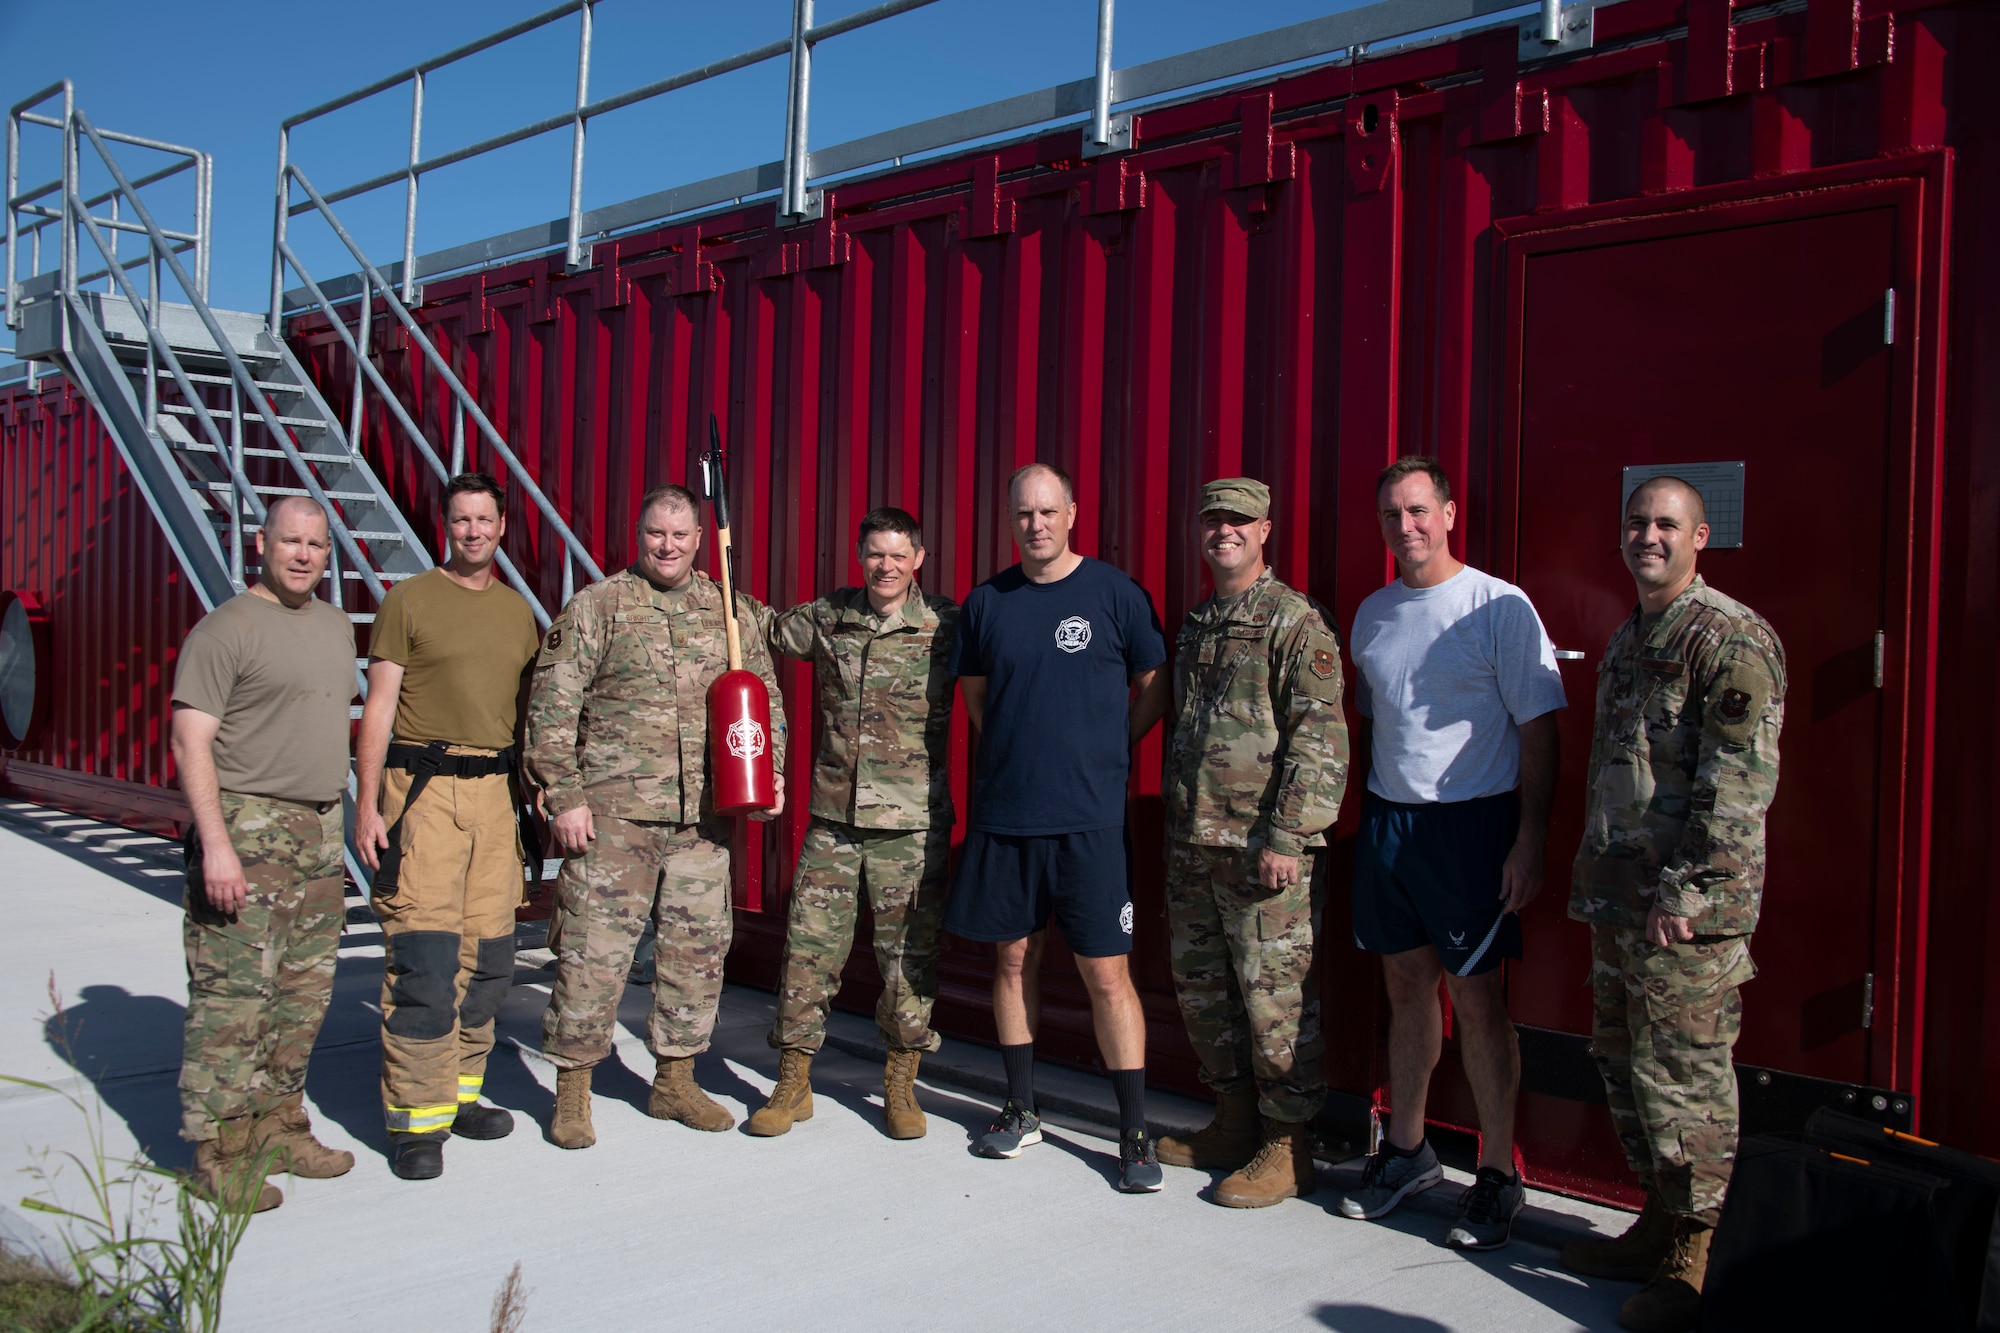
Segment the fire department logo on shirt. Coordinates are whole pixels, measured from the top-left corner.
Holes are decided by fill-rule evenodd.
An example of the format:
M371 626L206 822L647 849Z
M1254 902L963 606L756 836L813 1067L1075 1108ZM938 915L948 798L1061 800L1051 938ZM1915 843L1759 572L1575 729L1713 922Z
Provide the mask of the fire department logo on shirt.
M1061 621L1055 629L1055 638L1058 648L1067 653L1075 653L1087 648L1091 638L1091 625L1085 618L1072 616Z
M754 758L764 754L766 747L765 729L752 718L743 718L730 725L726 733L726 744L731 755L740 759Z
M1123 907L1120 914L1120 926L1122 931L1128 935L1133 934L1134 918L1134 906L1129 900Z

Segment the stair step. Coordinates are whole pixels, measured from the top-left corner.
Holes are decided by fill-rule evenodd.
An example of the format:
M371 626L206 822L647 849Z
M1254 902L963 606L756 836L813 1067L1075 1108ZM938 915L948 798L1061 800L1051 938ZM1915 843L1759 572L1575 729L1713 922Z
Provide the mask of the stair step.
M408 580L417 577L419 572L394 572L375 570L375 575L379 582L386 584ZM350 568L339 571L342 580L363 581L363 575L358 571ZM246 579L261 576L261 567L254 564L246 564L245 570ZM330 570L322 576L323 580L333 577L333 572Z
M185 377L192 383L210 384L227 386L236 383L233 376L188 372ZM304 393L304 386L293 383L257 380L255 384L257 388L269 392ZM176 382L172 370L162 367L155 370L155 377L167 383Z
M329 423L319 418L290 417L280 415L275 418L281 426L322 430L327 429ZM174 404L162 404L158 410L163 413L191 417L197 416L196 410L190 406ZM251 424L265 424L263 416L253 408L247 406L242 414L245 422ZM225 409L209 408L211 418L227 413Z
M300 456L309 462L338 464L354 462L352 454L301 452ZM217 455L219 451L214 446L201 442L185 443L169 441L173 447L183 452ZM242 451L244 458L288 459L288 455L281 450L245 447Z
M302 488L262 485L255 485L251 488L259 495L276 496L296 496L309 497L312 493ZM381 498L372 493L335 491L325 491L326 497L338 501L381 503ZM207 491L219 493L232 493L235 487L229 482L210 482L205 484Z
M405 539L401 533L382 531L350 530L349 535L358 541L377 542L401 542ZM246 522L241 529L246 536L261 530L261 524ZM221 515L219 526L227 527L227 515Z

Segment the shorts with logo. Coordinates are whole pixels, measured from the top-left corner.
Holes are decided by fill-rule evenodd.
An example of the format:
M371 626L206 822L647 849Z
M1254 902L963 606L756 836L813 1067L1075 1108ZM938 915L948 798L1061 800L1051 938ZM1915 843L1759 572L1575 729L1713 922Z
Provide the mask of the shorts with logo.
M996 942L1020 940L1045 928L1052 919L1072 953L1086 958L1129 954L1132 949L1133 908L1130 891L1128 835L1124 826L1046 835L1007 835L971 829L967 832L951 894L947 900L944 930L969 941Z
M1431 944L1447 970L1458 976L1477 975L1498 966L1502 959L1522 957L1522 934L1518 914L1501 912L1500 873L1519 830L1519 797L1514 791L1460 802L1409 804L1388 801L1371 791L1365 794L1356 850L1352 913L1356 946L1378 954L1396 954Z

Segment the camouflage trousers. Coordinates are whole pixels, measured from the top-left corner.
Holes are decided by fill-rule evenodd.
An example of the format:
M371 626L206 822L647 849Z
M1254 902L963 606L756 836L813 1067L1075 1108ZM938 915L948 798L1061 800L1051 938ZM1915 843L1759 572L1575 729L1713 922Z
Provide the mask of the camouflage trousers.
M872 947L884 986L875 1010L877 1023L888 1048L936 1052L942 1040L928 1025L937 990L935 974L949 856L950 830L880 831L814 818L802 844L791 899L777 1023L767 1038L772 1047L817 1052L823 1043L826 1019L856 933L860 897L865 888L872 920Z
M597 814L594 818L596 836L584 854L565 859L559 881L556 927L557 976L543 1024L543 1051L557 1068L589 1068L610 1055L617 1011L647 918L655 923L653 1002L647 1026L647 1045L656 1058L691 1056L707 1050L716 1016L733 925L730 897L730 825L725 819L693 825L630 821Z
M1166 909L1170 928L1170 959L1179 1004L1205 1083L1219 1091L1238 1091L1254 1081L1262 1114L1276 1121L1301 1122L1313 1119L1325 1101L1319 1004L1312 966L1325 889L1314 881L1311 851L1299 858L1299 882L1275 891L1256 883L1257 850L1170 842L1167 855Z
M1661 947L1649 943L1640 929L1592 925L1593 1054L1605 1083L1612 1119L1629 1163L1646 1184L1656 1187L1669 1213L1700 1218L1712 1226L1718 1222L1738 1139L1738 1101L1732 1051L1740 1030L1742 1008L1739 987L1756 975L1747 936L1697 935L1693 940Z
M217 1137L216 1122L265 1113L304 1087L309 1056L328 1008L344 916L343 818L338 800L323 811L307 805L224 792L220 795L224 823L249 887L243 908L227 916L210 906L204 887L200 838L191 832L186 849L184 940L189 986L180 1086L183 1138L196 1143Z

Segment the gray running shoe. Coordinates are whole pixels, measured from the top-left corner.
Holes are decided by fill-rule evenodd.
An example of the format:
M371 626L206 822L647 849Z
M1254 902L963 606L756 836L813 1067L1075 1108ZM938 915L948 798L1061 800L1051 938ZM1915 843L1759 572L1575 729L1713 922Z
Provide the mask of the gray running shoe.
M990 1158L1015 1158L1026 1147L1042 1142L1040 1122L1037 1116L1011 1099L1005 1102L999 1115L977 1145L977 1154Z
M1163 1188L1163 1172L1158 1162L1153 1141L1144 1129L1133 1129L1120 1139L1121 1173L1117 1188L1126 1193L1156 1192Z
M1359 1185L1344 1192L1337 1202L1338 1212L1347 1217L1360 1220L1372 1220L1388 1214L1408 1196L1430 1188L1442 1180L1442 1168L1433 1149L1426 1140L1414 1157L1395 1156L1384 1149L1369 1156Z
M1510 1175L1493 1168L1479 1168L1473 1183L1462 1196L1459 1217L1446 1234L1444 1243L1451 1248L1466 1250L1492 1250L1506 1245L1510 1238L1512 1220L1525 1203L1525 1186L1518 1172Z

